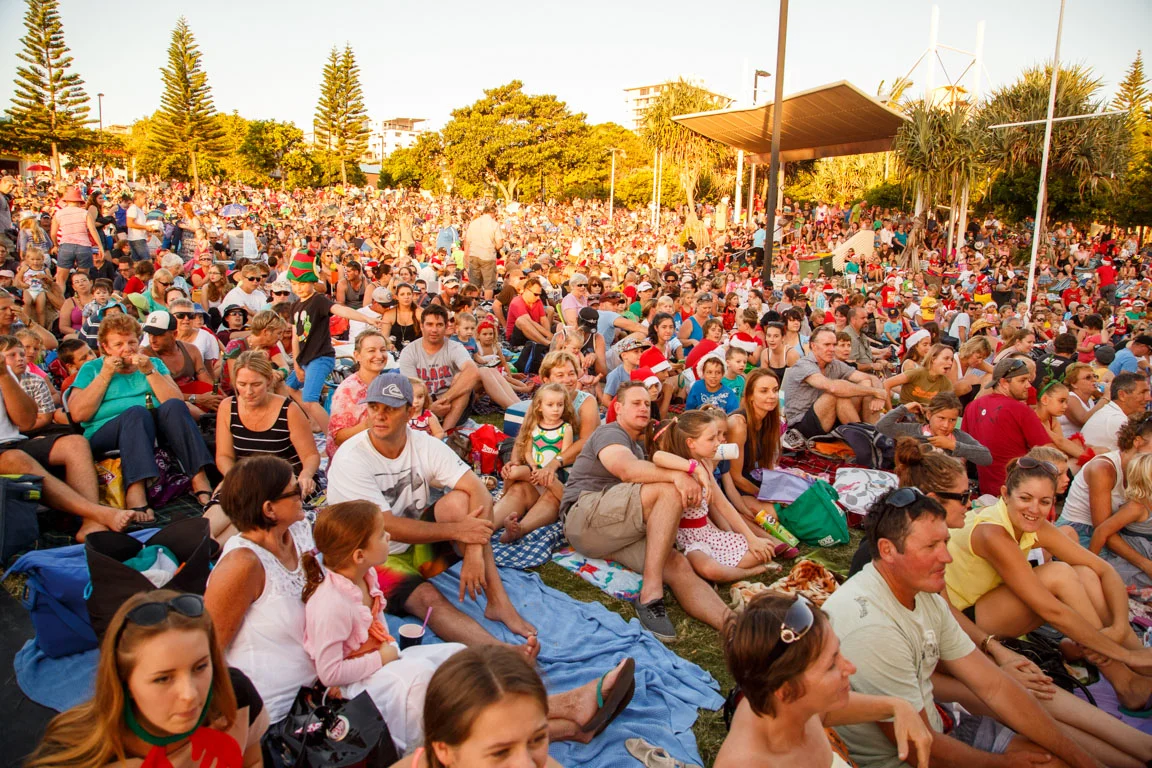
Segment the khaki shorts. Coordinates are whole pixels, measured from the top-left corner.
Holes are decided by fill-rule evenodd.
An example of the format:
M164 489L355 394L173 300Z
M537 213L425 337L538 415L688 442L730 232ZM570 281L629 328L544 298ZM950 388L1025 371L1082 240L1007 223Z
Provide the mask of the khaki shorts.
M569 509L565 518L564 534L576 550L585 556L612 559L638 573L643 573L646 550L646 529L641 498L642 484L619 483L601 492L584 492Z
M489 260L471 259L469 263L468 276L471 283L484 290L494 290L496 286L496 260Z

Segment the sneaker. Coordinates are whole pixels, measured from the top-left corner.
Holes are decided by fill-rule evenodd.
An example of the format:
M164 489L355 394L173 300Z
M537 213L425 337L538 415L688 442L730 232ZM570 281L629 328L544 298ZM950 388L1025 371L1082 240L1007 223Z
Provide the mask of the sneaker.
M800 451L807 448L807 440L797 429L793 428L787 430L781 438L781 444L787 451Z
M639 620L642 626L663 642L674 642L676 638L676 630L668 617L663 598L646 603L636 602L635 606Z

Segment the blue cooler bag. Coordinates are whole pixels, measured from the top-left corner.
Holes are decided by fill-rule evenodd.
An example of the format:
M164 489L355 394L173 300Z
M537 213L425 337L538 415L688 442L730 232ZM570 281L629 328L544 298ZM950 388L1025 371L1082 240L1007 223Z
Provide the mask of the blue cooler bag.
M73 545L52 549L32 551L20 557L6 575L25 574L27 578L21 600L29 611L39 647L50 657L58 658L93 649L99 645L90 620L85 600L90 578L84 545ZM160 529L155 528L131 533L138 541L146 541Z

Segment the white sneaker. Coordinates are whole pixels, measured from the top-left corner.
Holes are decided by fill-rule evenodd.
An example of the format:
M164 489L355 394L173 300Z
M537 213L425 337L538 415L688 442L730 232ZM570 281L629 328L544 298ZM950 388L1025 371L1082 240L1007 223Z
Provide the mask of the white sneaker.
M805 450L808 444L806 439L797 429L793 428L788 430L781 436L781 444L786 450L793 451L798 451Z

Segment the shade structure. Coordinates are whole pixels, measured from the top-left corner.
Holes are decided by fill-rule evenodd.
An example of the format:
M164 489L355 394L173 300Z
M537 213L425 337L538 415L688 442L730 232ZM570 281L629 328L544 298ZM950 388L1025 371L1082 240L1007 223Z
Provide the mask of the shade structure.
M863 154L890 150L897 131L908 118L846 81L841 81L787 96L782 101L780 159L786 162L856 154ZM729 109L675 116L674 120L700 134L752 155L751 162L767 164L771 147L771 126L773 105L769 103L754 107Z

